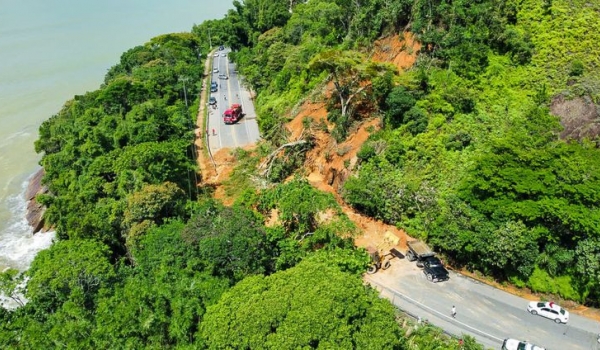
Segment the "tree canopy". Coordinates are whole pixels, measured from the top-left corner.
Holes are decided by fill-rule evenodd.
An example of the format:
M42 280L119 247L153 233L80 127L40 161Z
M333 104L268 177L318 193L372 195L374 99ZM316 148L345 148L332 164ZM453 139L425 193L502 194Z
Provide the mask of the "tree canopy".
M291 269L265 277L259 276L247 278L225 293L218 303L209 308L200 326L200 331L208 349L236 348L294 349L301 348L360 349L384 348L389 349L403 349L400 329L393 319L394 310L388 302L379 298L375 291L367 290L360 279L342 272L336 268L323 263L304 262Z

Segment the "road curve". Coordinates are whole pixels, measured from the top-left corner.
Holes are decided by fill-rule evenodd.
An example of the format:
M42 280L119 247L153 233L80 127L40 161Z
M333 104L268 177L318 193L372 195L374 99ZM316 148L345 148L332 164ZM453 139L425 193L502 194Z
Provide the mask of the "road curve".
M467 334L476 338L482 345L495 349L500 349L503 339L510 338L525 340L550 350L599 350L600 346L596 341L600 326L597 322L571 313L569 323L565 325L555 323L551 320L529 314L526 310L528 300L510 294L464 276L451 272L450 281L438 283L429 282L419 267L405 259L392 259L392 268L364 277L368 282L399 308L415 316L424 319L452 334L458 335ZM451 318L451 309L454 304L457 310L457 318Z

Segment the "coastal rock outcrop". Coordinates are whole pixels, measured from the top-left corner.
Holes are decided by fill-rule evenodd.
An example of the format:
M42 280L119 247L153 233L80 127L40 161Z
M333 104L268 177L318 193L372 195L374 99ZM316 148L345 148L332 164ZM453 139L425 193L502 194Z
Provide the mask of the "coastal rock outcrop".
M45 173L43 167L33 175L29 183L26 193L26 200L28 201L27 208L26 218L28 222L32 227L34 233L41 232L44 228L45 224L43 219L43 215L46 209L44 206L36 201L36 195L47 193L48 190L46 186L42 185L42 179Z

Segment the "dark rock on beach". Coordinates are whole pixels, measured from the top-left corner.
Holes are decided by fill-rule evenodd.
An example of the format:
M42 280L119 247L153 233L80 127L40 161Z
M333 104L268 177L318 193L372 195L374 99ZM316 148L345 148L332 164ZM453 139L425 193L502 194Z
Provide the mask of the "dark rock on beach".
M47 192L47 187L42 184L42 179L44 175L44 169L42 168L33 175L29 183L26 193L26 200L28 201L26 218L28 222L32 227L34 233L41 232L44 228L44 224L43 215L46 208L37 202L35 198L37 194L43 194Z

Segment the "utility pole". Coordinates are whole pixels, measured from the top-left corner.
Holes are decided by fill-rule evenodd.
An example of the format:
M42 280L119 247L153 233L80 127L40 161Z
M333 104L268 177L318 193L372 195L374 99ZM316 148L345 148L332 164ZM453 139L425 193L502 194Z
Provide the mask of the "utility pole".
M179 77L179 81L183 82L184 96L186 108L189 108L188 103L187 96L187 92L185 82L189 80L189 78L181 76Z

